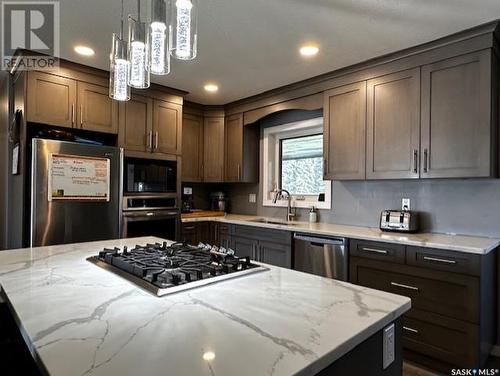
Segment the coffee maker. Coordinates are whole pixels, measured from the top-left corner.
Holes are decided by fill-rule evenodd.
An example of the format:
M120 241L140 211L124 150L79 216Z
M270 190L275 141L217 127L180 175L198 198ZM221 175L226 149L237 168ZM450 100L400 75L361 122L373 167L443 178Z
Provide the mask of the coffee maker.
M191 187L183 187L182 194L182 212L185 213L191 213L194 208L193 196L193 192Z

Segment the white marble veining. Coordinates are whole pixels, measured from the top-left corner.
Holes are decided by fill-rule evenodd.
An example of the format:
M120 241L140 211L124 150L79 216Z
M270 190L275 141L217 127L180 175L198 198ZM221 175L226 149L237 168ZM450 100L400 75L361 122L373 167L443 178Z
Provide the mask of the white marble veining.
M182 219L182 222L213 221L254 226L258 227L271 228L329 236L339 236L351 238L402 244L407 245L443 249L476 254L487 254L498 247L500 244L500 239L494 238L469 236L465 235L455 235L432 233L419 233L411 234L384 232L377 228L331 224L324 223L293 222L290 224L276 224L253 222L253 220L263 218L263 217L245 215L229 214L223 217L210 217Z
M0 281L2 292L12 306L24 332L49 374L54 376L171 375L243 376L248 375L311 375L333 362L409 309L411 300L404 297L285 269L273 267L268 271L164 297L156 297L117 276L86 261L88 257L104 247L142 244L160 239L154 238L139 238L7 251L0 252Z

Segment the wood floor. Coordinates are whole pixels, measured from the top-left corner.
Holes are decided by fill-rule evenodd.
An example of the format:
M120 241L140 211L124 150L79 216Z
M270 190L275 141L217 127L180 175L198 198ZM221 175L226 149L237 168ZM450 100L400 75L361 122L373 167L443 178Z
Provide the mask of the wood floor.
M439 376L443 375L448 376L450 375L441 374L431 370L422 367L413 363L407 362L405 361L403 364L403 376ZM485 368L500 369L500 358L495 357L491 356L486 364Z

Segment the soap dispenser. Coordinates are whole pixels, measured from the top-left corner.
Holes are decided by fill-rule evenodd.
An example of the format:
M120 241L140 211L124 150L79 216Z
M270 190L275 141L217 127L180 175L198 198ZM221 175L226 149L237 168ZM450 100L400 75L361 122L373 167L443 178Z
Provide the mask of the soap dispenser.
M312 223L316 223L317 221L317 212L314 206L312 206L309 213L309 222Z

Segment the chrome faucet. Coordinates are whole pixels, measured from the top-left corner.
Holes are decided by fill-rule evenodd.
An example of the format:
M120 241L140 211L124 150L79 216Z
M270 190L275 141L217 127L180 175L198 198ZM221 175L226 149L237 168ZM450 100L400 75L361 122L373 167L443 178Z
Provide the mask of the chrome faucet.
M283 199L283 193L285 193L286 194L287 204L286 221L292 221L296 214L292 212L291 203L291 195L287 190L283 189L278 189L275 191L275 195L273 199L273 202L275 205L278 199Z

